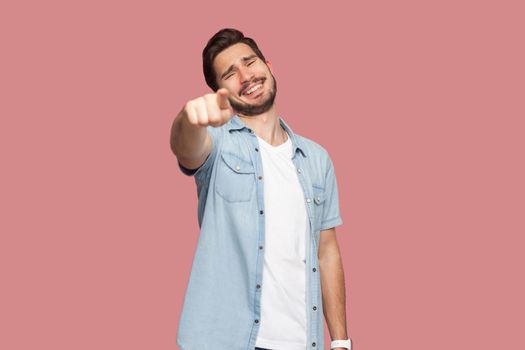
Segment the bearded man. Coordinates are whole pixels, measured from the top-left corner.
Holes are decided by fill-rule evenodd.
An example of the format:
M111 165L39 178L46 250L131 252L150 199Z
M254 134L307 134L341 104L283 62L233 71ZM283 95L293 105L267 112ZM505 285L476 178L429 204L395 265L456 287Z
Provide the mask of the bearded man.
M200 232L179 323L177 343L183 350L251 350L258 349L287 350L324 349L324 315L332 338L331 349L351 349L346 327L344 275L335 227L342 224L338 201L338 190L333 164L326 150L311 140L294 133L277 111L275 101L277 87L271 64L264 56L253 39L246 37L238 30L228 28L221 30L210 39L203 51L203 69L206 82L213 92L187 102L174 121L171 130L171 148L183 173L195 178L198 196L198 220Z

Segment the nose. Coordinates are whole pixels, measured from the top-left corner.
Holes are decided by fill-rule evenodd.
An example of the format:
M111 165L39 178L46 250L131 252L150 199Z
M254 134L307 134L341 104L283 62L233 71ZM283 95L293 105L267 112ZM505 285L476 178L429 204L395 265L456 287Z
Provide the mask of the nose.
M251 71L249 67L241 67L239 70L239 76L242 84L250 81L252 80L254 75L252 71Z

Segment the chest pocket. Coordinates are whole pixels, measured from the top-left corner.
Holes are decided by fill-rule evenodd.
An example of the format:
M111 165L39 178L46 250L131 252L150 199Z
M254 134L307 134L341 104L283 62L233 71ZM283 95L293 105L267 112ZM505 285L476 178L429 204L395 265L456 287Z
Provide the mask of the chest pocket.
M324 188L321 187L316 185L313 185L313 203L314 203L313 207L314 211L315 223L314 227L316 231L320 229L323 219L323 214L325 201L326 197L325 196L325 192Z
M220 161L217 168L216 187L216 192L227 201L232 202L244 202L250 200L255 190L255 170L251 160L246 160L232 153L222 153Z

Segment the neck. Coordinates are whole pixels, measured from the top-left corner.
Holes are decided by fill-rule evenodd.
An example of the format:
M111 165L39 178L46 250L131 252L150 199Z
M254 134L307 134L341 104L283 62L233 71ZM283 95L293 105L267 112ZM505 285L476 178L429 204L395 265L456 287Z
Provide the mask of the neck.
M245 116L241 114L238 114L239 118L250 128L254 131L256 135L268 143L274 146L277 146L283 143L287 140L287 132L281 127L275 104L268 110L264 113L254 116Z

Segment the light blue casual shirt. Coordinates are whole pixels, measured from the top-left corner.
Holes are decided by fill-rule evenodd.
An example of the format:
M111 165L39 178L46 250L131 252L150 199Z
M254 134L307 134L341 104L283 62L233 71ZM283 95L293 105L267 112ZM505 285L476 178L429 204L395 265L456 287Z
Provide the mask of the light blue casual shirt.
M263 257L265 250L264 176L258 141L254 131L242 122L236 114L230 121L218 128L207 126L213 141L212 152L198 169L189 170L178 164L184 174L194 176L197 187L198 203L198 218L200 233L179 321L177 343L182 350L254 350L260 322ZM326 150L316 143L293 132L283 119L279 118L280 124L289 135L293 146L293 160L304 195L310 228L306 244L306 300L307 350L324 350L324 321L318 257L320 232L342 224L338 201L338 191L333 164Z

